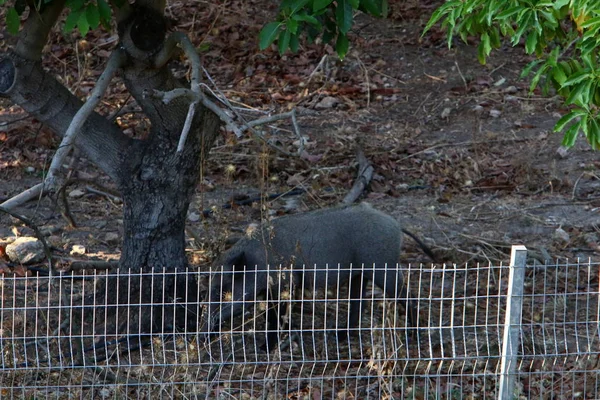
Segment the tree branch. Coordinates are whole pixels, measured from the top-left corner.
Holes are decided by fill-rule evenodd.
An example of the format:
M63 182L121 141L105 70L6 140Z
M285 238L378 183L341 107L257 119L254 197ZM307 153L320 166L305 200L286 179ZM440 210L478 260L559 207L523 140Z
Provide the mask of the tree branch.
M30 10L29 16L25 22L22 29L19 34L17 43L15 47L15 53L22 57L31 61L36 61L40 59L43 48L45 46L50 31L55 24L63 9L66 1L64 0L56 0L44 4L39 13L34 10Z

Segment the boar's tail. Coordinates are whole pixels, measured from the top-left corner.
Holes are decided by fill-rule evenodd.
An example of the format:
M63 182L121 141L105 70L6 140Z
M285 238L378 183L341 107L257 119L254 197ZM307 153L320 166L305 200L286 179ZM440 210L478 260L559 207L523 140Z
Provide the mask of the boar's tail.
M404 233L413 239L419 246L430 259L435 262L436 261L435 256L430 248L421 241L416 235L409 231L405 229L402 229L403 234Z

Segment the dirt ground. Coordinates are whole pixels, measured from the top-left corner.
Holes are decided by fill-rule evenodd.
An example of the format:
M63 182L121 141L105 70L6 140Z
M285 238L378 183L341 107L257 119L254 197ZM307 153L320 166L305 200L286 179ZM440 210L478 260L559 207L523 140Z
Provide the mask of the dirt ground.
M377 20L361 16L357 20L351 53L343 63L336 60L330 49L308 44L298 54L279 57L275 51L259 53L254 43L262 22L274 13L274 2L262 1L241 4L233 2L188 14L178 5L171 7L179 30L187 31L203 52L204 63L222 91L236 104L251 107L254 116L296 108L306 114L298 119L308 157L288 156L249 138L236 139L225 131L204 166L203 177L191 209L189 226L191 258L195 264L209 262L232 226L240 227L261 217L260 205L242 206L199 219L200 211L248 195L283 193L295 188L305 188L305 194L267 203L271 213L298 212L338 203L356 179L355 144L362 146L376 173L364 200L400 219L406 227L422 236L445 263L506 262L512 244L525 244L540 263L547 258L597 257L600 250L598 229L600 201L597 157L582 137L573 149L560 151L561 134L552 133L553 124L566 110L559 99L528 92L528 81L519 79L520 72L529 60L521 48L504 48L494 54L485 67L476 62L475 47L458 42L449 50L441 32L434 30L424 38L419 35L436 2L409 2L393 6L389 20ZM72 229L61 215L61 206L47 197L18 209L52 232L51 243L67 252L74 244L84 245L88 256L118 259L122 225L120 201L88 191L82 180L69 187L70 210L78 226ZM59 141L45 128L3 100L0 130L0 202L38 183ZM73 51L75 36L67 38L56 33L51 48L54 56L45 61L79 95L89 92L115 39L99 33L98 42L77 42L82 52ZM298 140L287 121L266 132L268 137L290 152L298 150ZM112 183L82 157L77 157L73 175L109 188ZM117 120L129 135L143 137L147 123L140 114L127 114ZM119 82L99 111L109 113L128 100ZM406 262L428 261L408 240ZM2 216L0 238L9 239L14 225ZM256 18L256 5L264 11ZM179 62L173 68L183 71Z

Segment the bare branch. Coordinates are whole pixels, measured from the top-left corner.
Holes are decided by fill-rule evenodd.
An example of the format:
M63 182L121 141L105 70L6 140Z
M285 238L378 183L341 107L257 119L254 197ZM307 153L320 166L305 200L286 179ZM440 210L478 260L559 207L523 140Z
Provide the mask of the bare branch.
M52 160L46 179L46 184L53 189L55 185L55 175L62 164L67 154L72 148L77 135L88 118L100 101L107 89L109 84L114 76L125 60L125 54L120 49L116 49L111 55L104 71L98 80L88 99L78 111L74 117L61 142Z

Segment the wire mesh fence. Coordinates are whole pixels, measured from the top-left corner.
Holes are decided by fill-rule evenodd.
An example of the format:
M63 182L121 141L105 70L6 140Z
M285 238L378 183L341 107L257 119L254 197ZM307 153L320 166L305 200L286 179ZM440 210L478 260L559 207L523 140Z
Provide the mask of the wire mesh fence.
M600 321L599 290L600 264L589 260L523 267L522 295L509 289L515 265L374 266L281 268L226 271L154 271L146 273L115 273L92 271L78 275L0 277L0 398L157 398L256 399L462 399L512 398L551 399L600 399ZM114 285L130 289L124 297L108 295ZM503 378L515 378L509 393L501 392ZM174 301L161 290L184 287ZM505 319L517 315L518 325ZM516 348L513 359L507 340ZM385 270L383 283L375 276ZM511 326L516 335L506 336Z

